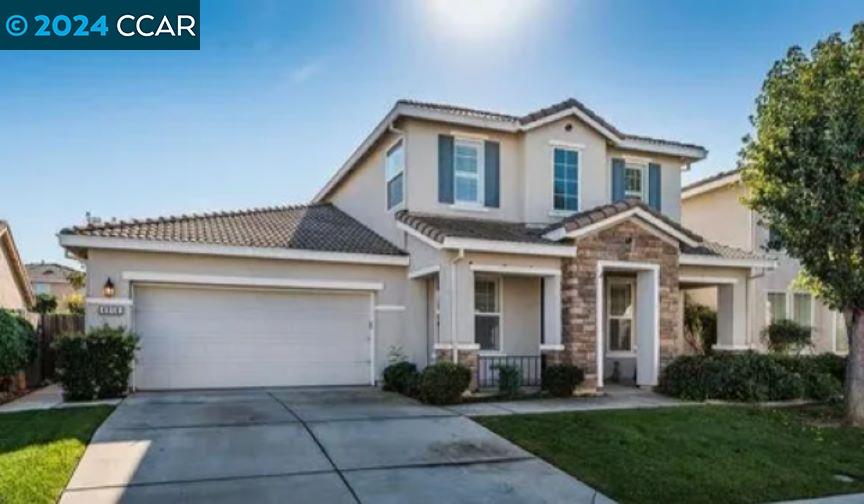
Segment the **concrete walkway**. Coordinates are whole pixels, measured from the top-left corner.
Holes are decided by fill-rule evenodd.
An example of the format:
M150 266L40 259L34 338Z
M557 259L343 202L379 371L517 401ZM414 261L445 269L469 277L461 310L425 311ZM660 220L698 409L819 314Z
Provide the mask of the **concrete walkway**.
M134 394L122 402L95 434L61 498L61 504L97 504L121 502L243 502L412 503L471 502L520 503L600 503L612 501L576 479L451 410L428 406L407 398L371 388L342 388L249 390Z
M449 407L448 409L456 413L470 417L477 416L491 416L521 414L530 414L579 411L649 408L676 406L692 404L658 394L652 391L638 388L615 385L607 385L601 396L576 398L523 400L496 402L468 403Z
M54 384L36 390L28 394L6 404L0 405L0 414L36 410L43 410L57 408L78 407L100 405L115 405L120 403L121 399L116 399L82 402L76 402L64 403L63 399L62 388L58 385Z

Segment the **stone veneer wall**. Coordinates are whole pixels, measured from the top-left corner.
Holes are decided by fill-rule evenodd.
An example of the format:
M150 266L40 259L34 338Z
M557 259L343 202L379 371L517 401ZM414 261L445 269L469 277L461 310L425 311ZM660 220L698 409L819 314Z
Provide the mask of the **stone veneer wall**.
M596 283L597 261L608 260L656 263L660 265L660 362L661 370L675 355L682 316L679 292L679 249L630 220L617 225L587 236L576 241L577 253L576 258L564 260L562 268L562 309L563 313L562 338L565 349L555 355L549 355L548 361L575 364L586 372L585 388L596 389L597 382L596 347L597 324Z
M470 392L478 389L477 377L478 359L478 354L477 350L471 349L464 349L460 348L458 351L458 363L470 369L471 373L471 381L469 387ZM452 362L453 354L452 349L435 349L435 362Z

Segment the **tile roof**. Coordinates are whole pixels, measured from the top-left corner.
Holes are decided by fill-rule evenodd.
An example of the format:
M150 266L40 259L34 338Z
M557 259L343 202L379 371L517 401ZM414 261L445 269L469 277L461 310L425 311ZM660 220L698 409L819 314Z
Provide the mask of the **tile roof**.
M524 243L556 245L561 243L543 238L546 233L564 226L567 231L571 231L600 222L630 209L637 208L643 209L669 226L696 242L696 247L680 242L681 253L730 259L761 260L769 259L768 257L706 240L702 237L636 199L628 199L620 202L598 206L573 215L560 222L545 227L537 228L523 223L463 218L446 217L412 213L403 210L396 213L396 219L435 241L441 243L448 237Z
M30 277L31 281L45 282L50 283L69 283L68 276L73 273L81 273L76 269L58 263L42 262L38 263L27 263L25 267Z
M560 243L542 238L545 232L543 228L530 227L522 223L464 218L445 217L413 213L402 210L396 213L396 219L437 242L442 243L446 237L479 239L484 240L502 241L556 245Z
M560 102L524 115L518 116L454 105L405 99L399 100L398 103L443 112L486 120L515 123L525 125L572 108L576 108L613 134L623 139L642 141L660 145L669 145L704 150L703 146L694 144L630 134L622 132L598 114L578 100L569 98Z
M347 214L329 203L298 206L289 206L253 209L237 211L163 217L150 219L114 222L63 229L61 234L146 240L266 248L280 248L317 251L387 255L404 255L404 252Z
M740 169L735 169L724 171L719 172L715 174L699 180L685 186L681 188L682 193L687 191L722 179L731 175L734 175L740 172Z
M577 213L566 218L561 222L549 226L548 231L564 226L565 230L572 231L591 225L626 211L636 208L643 210L694 241L703 241L702 237L661 213L655 210L637 198L628 198L624 200L599 206Z

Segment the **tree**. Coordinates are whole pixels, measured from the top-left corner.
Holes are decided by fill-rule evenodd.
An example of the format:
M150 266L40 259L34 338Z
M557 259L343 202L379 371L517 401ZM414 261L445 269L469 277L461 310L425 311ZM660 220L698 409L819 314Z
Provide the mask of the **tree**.
M78 293L72 293L64 298L64 304L67 310L72 314L79 315L83 315L85 312L85 299L83 295Z
M66 277L73 289L77 291L83 289L86 283L86 273L79 271L75 271L69 273Z
M54 312L58 306L57 298L53 295L44 293L36 295L36 301L32 310L42 315L48 314Z
M853 27L851 37L846 41L837 33L817 43L808 56L800 47L792 47L783 59L776 62L766 77L751 120L755 134L745 137L740 159L743 181L749 190L744 202L760 214L763 223L770 227L773 235L772 246L799 260L804 284L831 308L843 312L850 348L846 371L846 416L851 423L864 426L864 22Z

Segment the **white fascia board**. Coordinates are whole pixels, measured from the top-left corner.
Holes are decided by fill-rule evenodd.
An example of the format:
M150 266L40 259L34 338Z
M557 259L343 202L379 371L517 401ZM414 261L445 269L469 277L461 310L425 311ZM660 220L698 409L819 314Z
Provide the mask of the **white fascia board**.
M574 115L607 138L616 144L620 144L623 140L622 138L600 124L577 107L572 107L556 113L525 124L520 127L520 130L526 131L554 122L572 115Z
M682 191L681 198L684 200L718 189L725 187L725 186L740 182L740 173L733 173L711 182L707 183Z
M447 249L462 249L472 251L499 253L549 256L560 257L575 257L576 253L576 246L554 245L488 240L484 240L469 238L463 238L447 237L444 242L443 247Z
M399 256L286 249L280 248L266 248L178 242L70 235L60 235L60 245L67 247L169 253L271 259L360 264L406 266L410 263L408 256Z
M391 124L399 115L398 106L391 109L388 113L378 124L375 128L330 179L320 191L316 195L313 199L313 203L323 202L326 197L351 170L354 166L368 151L388 129Z
M688 245L692 246L696 246L697 242L639 207L636 207L631 209L584 227L568 232L566 231L564 226L554 229L543 236L548 239L558 241L565 238L578 238L598 231L635 216L640 218L671 236Z
M494 273L531 276L561 276L561 269L541 268L526 266L498 265L496 264L470 264L470 270L475 272Z
M768 259L735 259L712 256L705 256L697 254L681 254L679 257L679 264L691 266L714 266L725 267L748 268L756 268L775 269L778 264L776 260Z
M425 244L437 250L441 249L445 246L441 243L436 241L413 228L401 222L396 222L396 227L400 230L413 237Z
M621 141L617 146L621 149L638 151L686 158L692 161L698 161L707 158L707 150L700 148L669 144L659 144L655 142L632 138Z
M124 271L121 275L123 280L133 282L225 286L299 289L376 291L383 290L383 283L377 282L344 281L330 280L277 278L271 277L247 277L154 272Z
M434 265L428 267L417 269L418 270L409 271L408 276L409 279L416 279L440 273L440 265Z
M683 283L703 285L736 284L738 279L731 277L698 276L679 276L679 283L685 284Z

